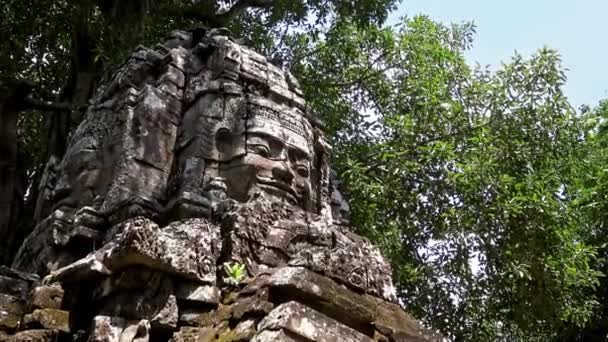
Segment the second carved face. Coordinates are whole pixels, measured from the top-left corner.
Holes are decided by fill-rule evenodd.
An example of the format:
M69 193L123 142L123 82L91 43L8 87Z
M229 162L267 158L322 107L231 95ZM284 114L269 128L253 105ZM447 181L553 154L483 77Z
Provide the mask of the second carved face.
M247 201L255 192L263 192L279 198L306 209L310 208L311 198L311 152L308 143L302 144L303 138L295 135L294 131L275 125L257 125L248 128L245 136L246 146L246 153L220 166L220 176L225 179L228 190L228 196L238 201Z

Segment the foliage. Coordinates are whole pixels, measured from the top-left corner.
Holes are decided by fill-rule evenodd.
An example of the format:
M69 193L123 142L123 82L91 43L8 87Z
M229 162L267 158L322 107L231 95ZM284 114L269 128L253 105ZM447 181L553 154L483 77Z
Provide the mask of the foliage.
M395 29L369 27L361 29L345 23L336 24L298 71L312 105L327 122L330 131L334 132L335 162L350 197L353 220L359 231L380 245L393 264L400 297L410 311L455 340L548 340L560 325L583 326L591 317L598 304L593 295L601 273L591 266L597 257L597 250L584 240L583 217L572 207L578 192L576 180L585 146L583 128L562 92L565 76L556 52L544 48L527 60L518 55L495 72L480 68L471 69L464 61L463 53L472 42L473 26L465 23L448 28L421 17L406 20Z
M602 100L595 108L583 107L581 111L581 120L584 124L585 149L580 159L577 181L578 196L575 201L575 209L582 217L584 227L583 241L597 248L598 256L591 265L594 269L605 271L607 266L608 248L607 220L608 206L608 170L606 166L608 162L608 100ZM608 306L606 302L608 298L608 281L607 277L602 277L595 293L599 304L594 312L590 322L582 329L565 325L559 333L561 340L576 341L603 341L608 335Z
M242 282L245 277L247 273L245 265L237 262L232 263L224 263L224 270L227 275L224 279L224 283L234 286L238 286Z

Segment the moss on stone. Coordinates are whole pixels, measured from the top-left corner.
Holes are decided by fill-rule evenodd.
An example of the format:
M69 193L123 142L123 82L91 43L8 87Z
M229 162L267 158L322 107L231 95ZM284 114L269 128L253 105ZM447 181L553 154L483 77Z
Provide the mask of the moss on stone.
M220 333L218 337L216 338L215 342L229 342L248 341L255 335L256 331L253 327L245 330L240 331L235 329L231 329L228 327L225 328L227 329Z
M26 326L30 326L34 327L38 325L46 329L54 329L62 331L68 333L70 332L69 321L69 313L66 311L54 309L36 309L33 313L29 314L24 317L24 323Z
M220 305L217 309L210 312L205 313L201 314L198 324L199 327L212 327L220 325L221 322L227 321L230 319L232 312L231 306Z
M227 293L226 293L223 298L222 302L224 305L228 305L234 302L237 298L239 294L238 292L232 291Z

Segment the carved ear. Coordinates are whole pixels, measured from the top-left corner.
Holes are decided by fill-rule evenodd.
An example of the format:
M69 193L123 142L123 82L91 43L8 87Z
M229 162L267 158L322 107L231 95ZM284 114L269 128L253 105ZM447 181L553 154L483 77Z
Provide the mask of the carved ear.
M320 214L324 212L330 215L331 209L331 197L329 180L330 174L329 161L330 159L331 147L327 141L323 132L320 128L316 127L314 130L314 157L313 162L315 172L313 174L311 180L313 187L313 192L316 198L315 199L316 211Z
M215 146L218 152L219 156L218 160L227 160L240 154L239 151L241 141L243 138L242 136L233 134L229 129L225 127L220 127L217 131L215 135Z

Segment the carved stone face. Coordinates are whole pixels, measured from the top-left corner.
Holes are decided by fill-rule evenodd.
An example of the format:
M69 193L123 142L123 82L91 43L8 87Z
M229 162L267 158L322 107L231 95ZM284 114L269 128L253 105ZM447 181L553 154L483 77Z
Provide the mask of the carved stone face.
M100 143L91 137L86 137L78 140L70 146L63 160L58 167L58 179L54 190L53 207L66 207L79 208L86 205L91 206L93 204L96 193L100 191L101 184L103 180L103 167L102 158L99 148Z
M246 154L236 158L220 166L220 175L225 178L228 189L228 196L238 201L245 201L256 192L263 192L280 198L306 209L310 208L311 198L311 153L308 142L302 137L295 135L293 131L276 125L254 122L248 124L246 136Z

